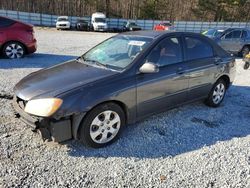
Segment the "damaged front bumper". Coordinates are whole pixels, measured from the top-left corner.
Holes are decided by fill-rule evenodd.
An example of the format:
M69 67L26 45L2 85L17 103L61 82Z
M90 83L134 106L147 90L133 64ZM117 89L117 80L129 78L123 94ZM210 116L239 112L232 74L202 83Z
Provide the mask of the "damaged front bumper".
M21 99L14 95L12 104L16 112L16 117L21 119L24 122L30 126L31 126L33 131L38 131L41 133L43 140L53 141L58 142L60 142L68 140L72 138L72 121L70 117L61 118L60 120L56 120L52 118L47 118L32 116L24 111L24 106L25 108L26 101L25 101Z

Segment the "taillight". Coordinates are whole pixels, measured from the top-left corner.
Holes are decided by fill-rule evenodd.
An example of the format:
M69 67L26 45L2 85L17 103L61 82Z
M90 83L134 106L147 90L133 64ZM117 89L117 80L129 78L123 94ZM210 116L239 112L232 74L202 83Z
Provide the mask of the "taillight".
M33 28L28 29L26 30L29 34L31 36L30 40L34 40L35 38L34 32Z

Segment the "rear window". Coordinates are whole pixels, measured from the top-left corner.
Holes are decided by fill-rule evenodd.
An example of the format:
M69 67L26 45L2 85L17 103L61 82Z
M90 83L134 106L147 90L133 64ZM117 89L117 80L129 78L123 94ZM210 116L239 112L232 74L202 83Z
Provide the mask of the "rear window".
M198 38L190 37L185 37L186 50L187 54L187 60L190 60L199 59L211 57L213 56L213 49L209 43L204 40Z
M14 24L16 22L12 20L6 18L0 17L0 28L8 27Z

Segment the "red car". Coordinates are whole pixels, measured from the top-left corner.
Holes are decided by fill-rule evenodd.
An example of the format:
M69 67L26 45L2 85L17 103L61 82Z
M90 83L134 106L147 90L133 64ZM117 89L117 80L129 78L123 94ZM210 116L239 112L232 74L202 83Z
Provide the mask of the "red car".
M0 17L0 51L2 55L8 58L14 59L15 58L20 58L24 56L25 54L29 54L35 52L37 47L36 40L34 36L34 33L33 26L19 21L4 17Z
M161 23L154 26L154 30L160 31L169 30L171 28L172 24L168 22L164 23Z

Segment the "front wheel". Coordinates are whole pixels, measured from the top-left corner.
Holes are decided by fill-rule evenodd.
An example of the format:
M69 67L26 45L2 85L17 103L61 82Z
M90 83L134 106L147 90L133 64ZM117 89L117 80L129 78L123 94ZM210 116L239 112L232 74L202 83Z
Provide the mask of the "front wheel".
M15 42L10 42L4 45L3 50L2 52L4 56L10 59L22 58L23 57L25 53L25 49L23 45L21 43L17 42L13 41Z
M249 62L245 62L244 69L247 70L249 68L250 64Z
M226 91L226 84L224 80L221 79L216 82L211 90L207 99L206 102L207 105L213 107L218 107L220 105L224 98Z
M103 104L96 107L88 113L80 125L79 136L82 143L90 147L97 148L103 147L115 141L118 137L122 129L122 128L125 124L125 116L123 111L121 107L118 105L114 103L105 103L107 104Z

